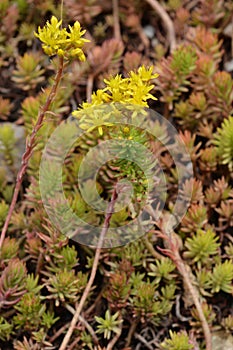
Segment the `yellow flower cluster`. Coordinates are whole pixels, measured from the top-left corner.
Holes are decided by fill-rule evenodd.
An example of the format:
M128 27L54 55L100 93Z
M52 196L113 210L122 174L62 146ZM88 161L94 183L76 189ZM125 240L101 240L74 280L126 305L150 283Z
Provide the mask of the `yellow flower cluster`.
M112 102L116 102L120 103L138 105L144 107L148 107L147 99L158 100L149 92L153 89L154 85L150 85L150 81L158 77L158 74L153 74L153 67L145 68L145 66L141 66L136 72L131 71L128 78L124 78L120 75L116 75L115 77L111 77L109 80L105 79L106 88L93 93L90 103L85 102L82 104L82 108L88 108L95 105ZM73 111L73 115L75 115L77 111Z
M85 61L85 56L82 49L84 43L90 41L81 37L85 34L85 30L81 30L80 24L77 20L72 27L69 24L69 31L65 28L61 28L62 20L58 21L58 19L54 16L52 16L51 21L47 21L46 25L42 28L38 27L38 33L34 32L34 35L41 40L43 49L46 54L50 56L57 55L63 57L67 59L73 58L77 58L81 61Z
M105 89L100 89L93 93L91 99L91 103L84 102L78 110L73 111L72 115L79 119L79 127L89 132L96 128L98 128L100 136L103 134L103 126L112 126L117 115L121 115L121 110L120 105L125 105L128 110L130 109L133 118L138 113L142 113L142 109L148 106L147 100L149 99L158 100L149 92L153 89L154 85L149 83L151 80L158 77L158 74L153 74L153 67L145 68L145 66L141 66L136 72L131 71L128 78L124 78L120 75L116 75L115 77L111 77L109 80L105 79L104 81L106 85ZM98 106L98 108L93 108L94 106Z

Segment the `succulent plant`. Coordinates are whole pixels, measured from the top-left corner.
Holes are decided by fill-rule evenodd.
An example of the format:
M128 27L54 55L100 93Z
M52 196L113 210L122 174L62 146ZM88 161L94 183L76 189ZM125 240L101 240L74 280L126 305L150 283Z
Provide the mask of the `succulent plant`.
M45 71L40 65L41 61L41 57L36 54L32 52L30 53L25 53L24 56L18 58L17 65L17 69L13 71L13 73L12 80L20 87L24 90L29 90L34 89L36 88L38 84L42 83L45 79L43 75Z
M217 153L219 157L222 164L226 164L228 166L230 171L232 171L233 167L233 116L229 116L229 118L224 119L224 120L221 126L217 129L217 133L214 135L214 139L213 142L217 149Z

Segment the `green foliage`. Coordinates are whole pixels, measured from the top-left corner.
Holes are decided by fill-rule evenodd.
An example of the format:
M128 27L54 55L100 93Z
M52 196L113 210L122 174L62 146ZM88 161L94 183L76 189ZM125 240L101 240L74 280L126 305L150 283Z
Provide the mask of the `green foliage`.
M59 250L54 252L53 255L53 262L50 263L51 266L47 266L47 269L54 272L66 269L70 270L78 264L77 253L73 245L72 247L66 246Z
M189 350L194 349L193 345L189 342L189 338L186 332L181 332L177 333L175 332L169 331L170 335L170 339L165 339L165 341L161 344L161 348L165 350Z
M26 292L26 269L25 264L21 261L16 258L10 260L7 267L4 269L0 278L0 292L1 300L0 307L4 308L8 308L15 304L19 301L21 296Z
M220 128L217 129L217 133L214 135L214 139L213 142L216 146L218 155L222 164L224 164L228 165L230 171L232 171L233 167L233 116L229 116L229 118L224 120Z
M213 272L211 277L212 279L212 286L213 284L212 291L216 293L217 293L221 290L227 293L232 293L232 289L233 271L233 263L231 260L227 260L223 263L218 264L214 267Z
M170 282L169 285L167 285L161 288L161 299L165 298L163 299L167 300L171 300L175 298L175 293L177 288L174 282L174 280L171 284Z
M120 329L120 325L123 321L119 316L119 312L114 313L116 314L111 315L109 310L107 310L104 318L95 316L95 320L99 323L97 327L98 328L96 332L100 334L103 334L105 339L110 339L112 333L120 334L121 330Z
M36 54L32 52L30 53L25 53L24 56L18 58L17 65L17 69L13 71L13 73L12 80L20 87L25 91L35 89L38 84L43 82L45 78L44 79L43 73L44 75L45 70L41 68L41 57L37 54Z
M1 229L5 221L8 211L9 207L5 202L3 199L0 203L0 227Z
M206 207L198 204L192 204L189 208L187 213L182 221L182 226L181 230L184 232L191 232L199 230L197 229L202 229L204 225L207 221L207 211Z
M212 306L207 304L208 303L202 303L201 306L205 317L208 323L208 324L212 324L216 317L215 313L213 310ZM200 317L198 313L196 308L192 308L191 313L192 317L196 320L193 322L193 321L191 322L193 326L198 327L196 328L200 328L202 327Z
M129 297L131 289L131 286L128 280L128 275L124 272L119 272L117 271L112 273L109 279L108 287L104 296L108 299L111 304L118 308L127 306L127 301Z
M222 327L226 329L226 330L230 332L233 331L233 316L231 315L228 316L224 318L223 318L221 323Z
M16 326L16 328L20 328L24 327L26 330L31 331L36 330L43 326L48 329L59 319L55 318L53 313L46 312L46 305L41 302L40 296L35 294L31 292L25 294L17 305L14 306L17 311L17 315L13 317L13 321Z
M210 290L212 285L211 276L211 272L206 269L202 267L201 268L201 269L196 271L196 276L198 287L201 293L206 296L211 296L213 295L206 291L209 290Z
M121 40L117 39L111 7L105 2L89 0L64 0L63 23L53 16L36 35L41 41L45 52L56 57L46 58L35 41L33 31L52 15L60 16L60 4L51 0L35 0L36 6L30 6L33 0L1 0L0 5L0 60L1 76L0 119L4 121L0 128L0 230L8 212L14 186L9 173L16 175L14 169L16 141L13 128L5 120L23 125L26 135L31 134L39 113L45 103L54 80L53 74L62 58L66 59L62 80L51 108L45 117L43 125L36 134L35 147L7 233L0 254L0 305L2 313L0 319L0 336L2 348L13 348L17 350L37 350L57 348L75 309L87 284L94 257L91 248L80 244L68 245L68 239L53 227L41 202L39 168L42 152L51 134L73 111L85 133L70 149L64 162L62 178L64 194L72 210L84 221L99 227L103 224L104 215L88 205L82 197L83 192L96 204L98 200L92 190L95 185L101 198L109 201L114 184L119 181L122 198L117 198L115 208L129 189L124 185L130 182L132 192L131 203L112 215L109 227L116 228L136 219L144 205L155 209L153 199L147 195L160 167L168 184L161 195L160 202L164 206L159 220L155 222L152 213L148 211L148 222L153 223L148 240L140 239L119 248L102 250L94 284L83 309L83 317L78 322L68 347L91 349L106 347L109 339L119 337L116 348L138 346L144 349L143 338L154 346L169 350L206 349L199 313L195 307L186 283L182 283L182 274L175 256L167 256L169 245L185 259L188 276L198 295L204 315L210 327L222 328L231 333L233 321L229 314L230 300L224 293L232 294L233 266L233 246L230 238L233 214L231 181L233 165L232 144L232 91L233 81L229 72L218 70L227 68L230 17L232 12L232 1L200 1L194 9L187 1L171 0L161 3L173 20L177 48L169 55L170 41L163 38L164 30L155 39L149 36L143 24L154 27L155 15L149 16L148 5L137 0L119 1ZM149 120L149 132L143 131L148 118L147 107L157 110L175 125L191 157L194 171L193 179L184 181L181 190L178 186L179 172L169 152L176 147L168 131L157 121ZM81 186L78 180L80 165L91 149L109 139L121 140L121 145L112 143L112 152L115 158L100 167L96 181L90 180L90 173L85 174ZM185 199L191 197L191 203L180 225L166 242L163 238L162 225L166 222L167 212L172 211L179 189ZM44 185L46 194L56 202L53 195L57 185L57 171L48 166L49 180ZM87 36L93 36L92 43L84 47L85 39L77 19L88 24ZM170 338L162 340L162 332L175 326L177 333L170 330ZM216 303L222 306L222 319L215 316ZM69 130L59 141L65 144L70 140ZM133 238L126 225L124 239ZM97 345L88 323L99 337ZM62 203L58 208L60 216L65 215ZM124 117L126 122L116 126L119 117ZM86 63L75 62L74 57L84 61L86 49ZM50 151L59 158L59 148ZM155 341L153 333L158 331L160 336ZM186 332L178 332L188 326L189 338ZM131 160L134 156L142 168ZM183 317L188 317L187 325L183 323ZM148 157L150 150L156 157ZM136 337L134 326L141 337ZM103 317L100 310L107 310ZM66 29L64 23L71 24Z
M4 240L3 245L0 254L1 259L6 262L14 258L18 255L19 245L18 241L16 241L16 239L8 237Z
M42 126L41 130L38 133L38 143L41 147L50 135L57 123L59 119L60 115L68 111L66 104L67 99L69 98L73 91L74 87L72 87L69 81L64 81L65 87L61 86L56 95L55 99L51 108L52 113L48 113L48 117L46 121L46 125ZM34 96L30 96L24 99L22 103L22 109L21 111L23 118L27 134L29 134L32 130L32 128L36 121L40 107L44 104L51 88L50 86L52 81L48 80L48 87L46 88L35 97ZM38 160L36 163L38 167Z
M195 63L197 58L195 50L191 46L183 47L182 46L180 47L174 51L170 65L171 68L174 72L176 76L180 81L182 83L188 83L186 79L186 78L195 68Z
M54 299L57 306L62 302L63 304L66 300L69 301L76 301L79 295L85 287L87 280L87 276L80 271L76 276L74 270L69 270L65 269L61 271L60 270L54 275L50 276L48 280L46 280L45 284L49 293L48 299Z
M15 142L16 142L13 127L9 124L2 124L4 125L0 126L0 154L2 154L3 155L5 160L8 165L13 165L14 161L14 156L15 150L14 152Z
M173 53L172 56L168 57L167 59L163 58L157 67L159 75L156 88L161 92L162 96L161 100L169 105L172 110L173 102L177 100L182 93L188 91L187 86L191 85L190 84L189 75L195 69L197 57L195 50L191 45L184 46L180 45Z
M134 267L142 265L145 267L148 254L146 251L145 246L141 240L137 240L128 244L119 250L117 250L117 253L120 254L121 258L131 263Z
M185 242L185 247L189 250L184 253L184 257L191 258L193 262L196 262L202 264L207 264L207 263L209 259L208 259L211 255L215 255L218 253L218 249L220 245L217 241L218 241L218 237L216 237L216 233L211 230L213 229L208 229L207 231L201 230L197 230L197 234L190 238L187 238Z
M9 116L11 108L12 108L12 104L11 104L9 99L3 99L0 95L0 119L4 119L5 120Z
M233 259L233 244L231 243L229 243L229 245L225 247L225 249L226 253L229 258Z
M82 342L82 344L83 348L87 347L88 349L92 350L94 349L91 335L84 331L84 333L83 331L80 337Z
M156 260L156 265L151 263L149 265L151 272L148 273L149 276L151 276L155 277L154 283L159 283L162 279L169 280L167 281L174 279L175 276L176 275L171 273L175 270L175 266L174 264L169 258L165 257L160 260Z
M0 317L0 340L6 341L4 340L9 340L11 336L13 333L13 325L7 322L7 320L2 317Z
M32 274L28 274L26 280L26 287L25 285L27 292L31 293L38 294L39 292L43 287L42 285L38 285L39 281L39 276L34 277Z
M169 300L163 296L165 295L168 294L166 289L162 291L163 297L162 295L161 297L157 291L156 293L156 288L154 284L149 282L144 282L137 281L139 282L138 286L136 285L133 286L132 295L130 302L132 306L134 315L140 318L143 323L150 320L157 324L167 313L171 310L172 304L171 300L173 297L174 288L172 287L170 296L172 298Z

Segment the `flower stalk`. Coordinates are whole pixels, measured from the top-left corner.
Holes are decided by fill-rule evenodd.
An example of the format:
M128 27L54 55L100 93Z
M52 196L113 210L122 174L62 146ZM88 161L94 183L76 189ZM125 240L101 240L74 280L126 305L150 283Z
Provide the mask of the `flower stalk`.
M51 89L46 101L44 105L39 112L37 120L35 125L31 133L28 137L26 141L26 145L25 152L22 157L22 160L20 168L17 174L16 183L13 195L7 216L1 233L0 242L0 250L4 241L9 224L15 207L23 179L23 177L27 169L29 161L32 155L34 149L36 145L36 137L38 132L42 126L46 112L48 112L50 107L52 103L55 98L58 87L61 80L64 66L64 61L63 57L59 57L59 64L56 76L55 77L54 83Z

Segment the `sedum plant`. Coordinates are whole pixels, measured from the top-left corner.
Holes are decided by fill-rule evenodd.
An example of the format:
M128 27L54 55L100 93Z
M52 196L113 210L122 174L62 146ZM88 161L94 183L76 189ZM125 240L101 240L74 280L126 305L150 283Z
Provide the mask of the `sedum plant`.
M218 254L218 249L220 245L217 241L218 241L218 237L216 237L216 234L210 229L206 230L208 231L201 230L197 230L197 233L185 241L185 246L187 249L187 251L185 251L184 256L188 258L192 258L192 262L197 262L198 265L204 264L207 265L208 260L212 259L212 256Z
M161 345L161 349L168 350L190 350L194 349L194 347L189 340L189 338L186 332L180 332L178 333L170 331L170 340L169 338L164 341Z
M82 49L84 43L89 40L82 38L86 30L81 30L80 24L77 20L73 26L69 26L69 31L65 28L61 28L62 20L58 21L58 19L54 16L52 16L51 21L47 21L46 26L42 28L40 26L38 29L38 33L34 33L37 38L39 38L42 43L42 47L45 53L49 56L57 55L66 59L77 58L81 61L85 61L85 56Z
M0 317L0 340L4 341L9 340L12 335L13 333L14 335L13 329L13 325L8 322L7 320L2 317Z
M14 132L13 128L10 124L6 124L1 126L0 127L0 151L3 156L5 161L7 165L12 166L14 163L14 157L15 149L14 151L16 141Z
M221 290L227 293L231 294L233 289L232 285L233 277L233 264L231 260L227 260L223 262L225 263L220 263L215 266L213 270L213 272L211 276L212 282L212 291L216 293L217 293Z
M19 57L17 63L17 69L13 71L13 73L12 80L20 87L24 90L26 91L31 90L36 88L38 84L42 83L45 79L43 75L45 71L41 66L41 57L36 54L32 52L30 53L25 53L23 57Z
M46 305L42 304L40 296L31 292L23 295L20 301L15 307L17 311L17 315L13 317L13 322L16 328L16 329L23 328L28 331L35 331L42 327L49 329L58 319L54 317L54 314L47 311L46 313Z
M192 46L180 46L174 51L172 55L166 59L162 59L160 63L156 67L159 74L159 77L156 85L156 89L160 91L162 95L161 100L167 104L170 110L172 108L174 103L179 97L183 92L187 92L190 84L189 78L196 66L197 54Z
M5 120L7 119L10 114L10 110L12 109L13 105L11 104L9 99L4 99L1 95L0 97L0 119Z
M7 215L9 208L8 204L3 200L1 200L0 205L0 228L2 228L4 223L7 216Z
M95 320L96 320L98 324L97 328L98 328L96 332L100 334L103 334L105 339L110 339L112 333L120 334L121 330L120 326L123 321L119 316L119 312L114 313L116 314L111 315L109 310L107 310L104 318L95 316Z
M1 308L9 308L13 305L17 304L21 297L26 291L26 268L24 263L17 258L10 260L7 267L5 267L0 278L0 290L1 302L0 304Z
M32 1L4 1L0 6L2 22L0 26L0 50L3 54L0 63L4 78L9 57L8 71L13 73L14 86L25 90L24 94L0 100L0 119L17 118L15 111L21 104L21 116L16 123L23 123L27 135L26 156L23 160L23 168L18 179L20 184L27 167L26 196L20 195L16 211L12 213L16 200L10 207L12 191L6 174L0 171L0 225L4 227L1 242L1 258L0 297L1 301L0 336L4 348L11 344L17 350L34 349L117 349L141 347L181 350L197 348L203 341L203 329L206 343L202 348L210 349L211 331L220 324L228 331L232 329L232 318L228 320L226 310L216 318L213 311L216 301L223 300L227 308L232 288L232 261L233 251L230 237L233 211L232 200L230 136L232 105L232 79L229 73L218 71L226 59L223 29L229 18L230 1L223 5L227 13L223 14L221 3L214 6L212 1L200 2L197 9L192 9L187 2L169 1L165 9L175 20L177 48L165 58L166 43L160 43L161 34L154 17L149 20L156 29L156 40L145 38L140 22L144 23L146 11L135 11L138 5L144 10L144 3L119 1L121 30L133 30L129 39L124 31L121 38L109 38L116 16L107 2L91 1L64 1L71 6L66 12L66 22L82 17L88 25L88 36L93 35L96 42L91 44L87 54L87 63L76 63L85 59L83 48L86 41L79 23L64 28L63 23L54 16L36 33L45 53L51 57L51 63L46 67L41 53L24 53L28 48L36 50L37 46L32 43L32 32L38 23L19 23L22 19L52 15L59 9L52 2L37 0L36 6L29 6ZM122 125L115 127L108 112L122 104L126 109L131 105L138 106L132 118L137 121L137 114L155 103L154 88L159 92L156 108L161 111L165 102L165 115L183 130L179 131L193 162L195 178L184 182L181 190L183 195L192 200L187 213L177 230L169 236L164 235L162 225L154 225L148 236L119 249L102 250L98 247L94 257L91 249L77 244L70 246L67 238L60 234L49 221L41 202L38 173L42 150L54 128L74 109L73 117L78 118L85 134L66 156L63 172L64 193L72 209L85 221L97 226L106 224L104 215L90 209L82 198L77 176L82 160L92 147L109 138L119 138L125 142L125 147L115 147L113 151L123 156L129 151L136 154L153 179L157 162L148 162L146 152L142 154L138 148L124 150L131 139L154 150L169 183L170 196L164 210L172 210L172 200L176 196L178 175L168 152L139 128ZM96 183L88 179L82 188L85 193L92 195L91 189L96 185L99 194L111 202L110 193L113 183L126 178L132 180L134 193L133 206L112 215L109 226L114 228L125 224L137 215L147 196L148 185L142 171L128 161L112 161L102 167ZM14 163L13 142L7 131L1 151L8 163ZM166 141L169 137L160 125L151 123L151 129ZM56 185L56 173L51 169L51 181L45 185L51 195ZM162 328L173 329L175 323L177 332L170 331L170 338L162 339ZM106 24L98 27L96 14L106 17ZM137 42L136 32L141 35L145 53ZM56 78L49 78L52 69L57 71ZM153 68L152 58L157 58L157 69ZM4 225L8 210L12 218ZM42 83L45 90L35 94ZM191 333L179 332L185 326ZM109 29L107 38L103 37L105 28ZM12 235L4 240L6 231ZM159 79L153 70L159 70ZM160 221L166 221L166 215L162 216ZM65 214L61 206L60 213ZM104 317L101 310L106 310ZM1 92L5 90L1 84Z
M233 169L233 116L230 116L224 120L221 126L221 127L218 128L216 134L215 133L213 142L217 149L217 153L219 157L221 164L227 165L228 166L230 171L232 171Z

